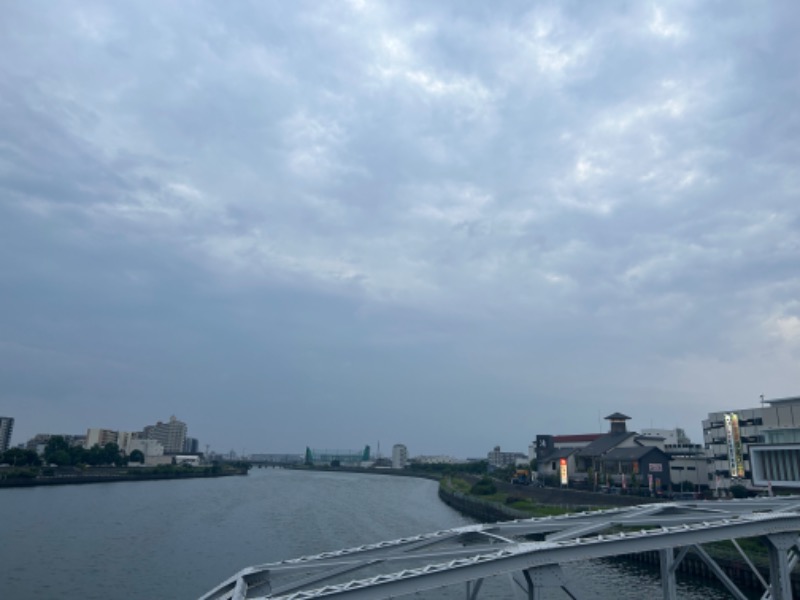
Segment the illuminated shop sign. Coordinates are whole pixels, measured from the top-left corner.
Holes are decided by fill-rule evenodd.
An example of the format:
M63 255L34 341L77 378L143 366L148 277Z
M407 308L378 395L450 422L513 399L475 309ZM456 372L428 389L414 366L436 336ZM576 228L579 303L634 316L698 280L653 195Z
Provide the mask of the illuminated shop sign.
M742 478L745 476L742 445L738 417L737 413L726 413L724 418L726 435L728 460L730 473L732 478Z

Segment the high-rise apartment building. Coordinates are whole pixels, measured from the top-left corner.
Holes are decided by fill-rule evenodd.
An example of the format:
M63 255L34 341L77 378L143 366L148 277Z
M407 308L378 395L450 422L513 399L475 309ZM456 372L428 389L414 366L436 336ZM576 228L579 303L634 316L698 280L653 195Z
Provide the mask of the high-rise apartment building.
M408 459L408 454L407 447L402 444L394 444L392 451L392 468L397 469L403 469L406 467Z
M153 439L158 441L163 445L165 454L179 454L183 453L187 435L187 426L184 422L180 421L173 414L168 423L158 422L154 425L145 427L141 435L143 439Z
M0 417L0 452L5 452L10 447L11 437L14 425L14 418L10 417Z
M84 446L86 449L90 449L96 445L103 447L109 443L118 443L119 432L112 430L97 428L91 428L87 430Z
M186 454L197 454L199 451L199 439L191 437L186 437L183 452Z

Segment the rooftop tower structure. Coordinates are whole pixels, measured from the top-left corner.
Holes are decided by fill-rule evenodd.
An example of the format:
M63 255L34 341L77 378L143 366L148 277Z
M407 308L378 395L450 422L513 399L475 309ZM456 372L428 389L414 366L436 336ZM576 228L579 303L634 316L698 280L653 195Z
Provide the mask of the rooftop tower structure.
M622 434L627 433L626 421L632 418L619 412L616 412L604 418L610 422L610 433L615 434Z

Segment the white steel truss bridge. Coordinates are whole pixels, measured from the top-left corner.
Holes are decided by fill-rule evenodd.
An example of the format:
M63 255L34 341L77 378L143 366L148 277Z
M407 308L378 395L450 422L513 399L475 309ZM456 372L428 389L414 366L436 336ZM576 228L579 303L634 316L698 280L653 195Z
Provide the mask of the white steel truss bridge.
M245 568L203 596L200 600L309 600L313 599L376 600L392 598L459 585L466 600L477 600L486 579L503 575L511 582L508 598L538 600L545 588L560 588L572 599L596 598L585 583L571 580L563 566L576 562L652 551L659 552L661 584L664 600L677 599L676 568L690 551L699 557L737 600L748 599L702 545L729 539L764 588L762 600L787 600L792 598L790 574L800 558L800 496L743 500L666 503L489 524L478 524ZM769 559L768 579L762 576L736 539L754 537L764 539Z

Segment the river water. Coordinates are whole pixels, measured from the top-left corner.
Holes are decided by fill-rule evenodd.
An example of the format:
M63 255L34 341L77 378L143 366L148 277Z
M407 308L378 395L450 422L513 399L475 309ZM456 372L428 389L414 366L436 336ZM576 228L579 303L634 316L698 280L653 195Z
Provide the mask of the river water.
M134 599L194 599L246 566L459 526L472 522L438 501L436 482L412 478L342 473L307 472L275 469L253 469L247 477L111 483L68 486L0 489L0 598L18 600L60 598L80 598L85 600ZM618 563L598 562L565 567L602 598L633 599L660 597L658 573ZM730 597L717 587L679 581L680 598L710 600ZM507 578L487 584L479 597L490 600L510 597ZM426 598L462 598L461 590L429 592ZM552 598L567 598L562 592L554 590Z

